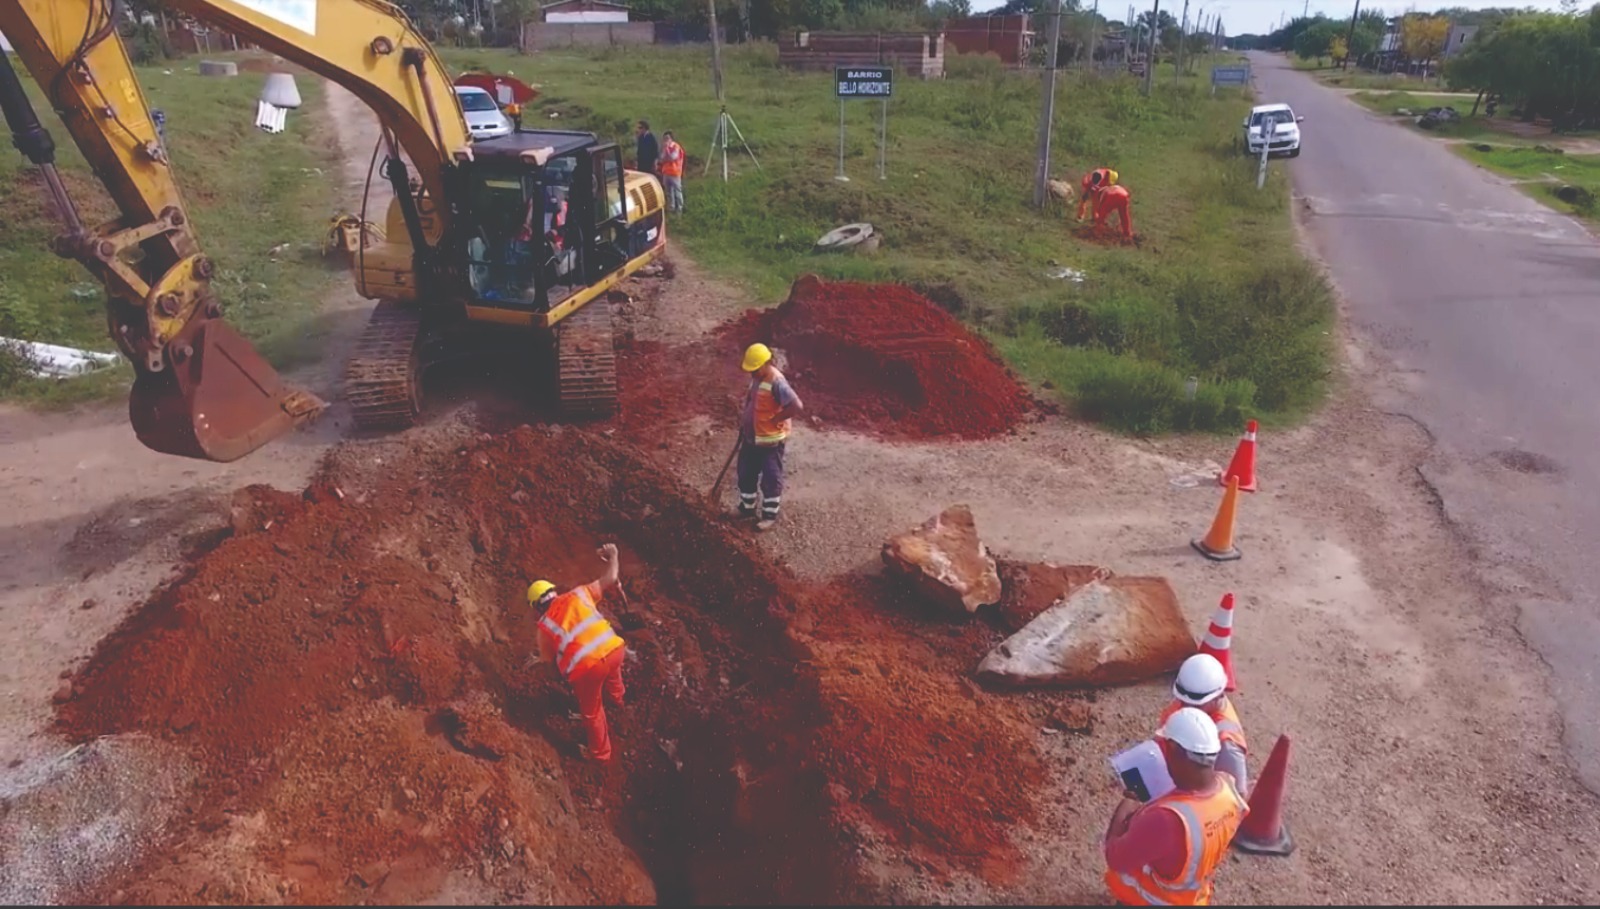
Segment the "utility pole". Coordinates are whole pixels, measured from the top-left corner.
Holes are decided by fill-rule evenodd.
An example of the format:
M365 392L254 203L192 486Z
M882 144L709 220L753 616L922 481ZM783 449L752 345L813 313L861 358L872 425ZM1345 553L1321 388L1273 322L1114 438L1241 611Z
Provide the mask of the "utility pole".
M1148 44L1145 79L1143 89L1144 95L1148 97L1151 92L1156 59L1156 52L1159 45L1159 6L1160 0L1154 0L1152 10L1150 27L1151 37Z
M1183 67L1183 61L1188 20L1187 16L1190 0L1184 0L1184 6L1180 21L1180 29L1178 45L1175 54L1175 82L1182 78Z
M1303 7L1303 13L1302 18L1309 18L1309 0L1305 0Z
M1346 49L1346 56L1343 62L1342 69L1348 69L1348 64L1352 39L1360 7L1360 0L1356 0L1347 36Z
M1098 0L1095 0L1091 14L1089 50L1088 56L1091 72L1097 72L1095 57L1097 46L1100 19L1098 15Z
M1039 142L1034 193L1035 208L1043 209L1046 201L1050 151L1053 126L1053 117L1057 79L1057 67L1063 0L1056 0L1051 29L1051 36L1047 54L1047 72L1043 81L1045 85L1040 122Z

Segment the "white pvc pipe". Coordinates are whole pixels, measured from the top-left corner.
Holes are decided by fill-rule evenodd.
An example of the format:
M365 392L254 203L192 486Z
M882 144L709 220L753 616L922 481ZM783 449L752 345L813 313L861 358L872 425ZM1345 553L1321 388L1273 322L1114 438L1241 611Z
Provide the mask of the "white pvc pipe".
M56 345L0 337L0 346L18 350L34 364L34 374L39 377L66 377L83 374L111 365L119 359L119 355L84 350Z

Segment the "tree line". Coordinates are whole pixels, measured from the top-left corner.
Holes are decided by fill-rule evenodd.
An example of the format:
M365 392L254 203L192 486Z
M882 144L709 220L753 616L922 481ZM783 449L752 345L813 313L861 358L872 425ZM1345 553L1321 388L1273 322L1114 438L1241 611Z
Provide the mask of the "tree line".
M1462 50L1446 59L1440 75L1450 89L1476 92L1480 103L1487 96L1510 108L1512 114L1526 120L1548 118L1557 130L1600 127L1600 2L1582 12L1573 0L1565 0L1559 13L1501 8L1478 10L1447 8L1431 14L1408 13L1398 20L1398 40L1390 52L1399 62L1421 64L1424 70L1443 57L1452 25L1479 27ZM1377 55L1391 19L1379 10L1364 10L1355 18L1299 17L1268 35L1243 35L1229 41L1236 48L1290 51L1302 59L1334 62L1339 65L1369 65Z

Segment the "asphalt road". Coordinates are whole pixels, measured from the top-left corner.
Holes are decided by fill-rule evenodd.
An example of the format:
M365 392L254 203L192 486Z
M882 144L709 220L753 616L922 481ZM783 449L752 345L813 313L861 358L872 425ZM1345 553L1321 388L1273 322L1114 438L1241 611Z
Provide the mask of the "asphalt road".
M1434 453L1423 469L1449 517L1472 543L1476 566L1501 602L1491 602L1491 618L1515 619L1522 636L1546 659L1564 722L1564 742L1587 788L1600 793L1600 402L1600 241L1574 220L1548 209L1456 155L1443 144L1369 112L1272 55L1253 54L1252 63L1261 102L1288 102L1304 119L1301 157L1286 161L1302 216L1348 303L1352 323L1394 363L1396 381L1375 392L1380 406L1413 417L1434 437Z

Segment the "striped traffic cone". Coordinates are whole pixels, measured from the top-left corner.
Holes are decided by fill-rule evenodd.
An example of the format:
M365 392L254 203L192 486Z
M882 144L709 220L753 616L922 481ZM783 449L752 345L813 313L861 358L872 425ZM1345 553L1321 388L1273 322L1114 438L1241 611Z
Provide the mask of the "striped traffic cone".
M1231 641L1233 622L1234 594L1230 592L1223 595L1220 603L1201 642L1199 652L1211 655L1219 661L1225 670L1227 679L1226 691L1232 692L1237 690L1236 678L1231 659Z
M1258 488L1255 471L1258 422L1254 420L1250 420L1226 471L1218 476L1220 486L1226 486L1229 479L1237 477L1239 481L1239 490L1246 492L1255 492Z

